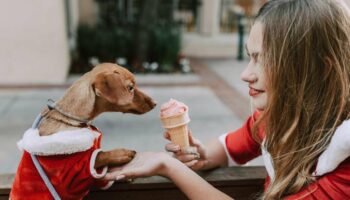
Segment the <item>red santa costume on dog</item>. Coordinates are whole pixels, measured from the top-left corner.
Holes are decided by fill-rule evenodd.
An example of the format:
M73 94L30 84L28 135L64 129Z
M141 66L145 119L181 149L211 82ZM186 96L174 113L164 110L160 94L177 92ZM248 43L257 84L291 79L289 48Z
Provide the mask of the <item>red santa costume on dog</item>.
M17 171L10 195L10 200L32 200L30 199L51 200L53 198L34 165L30 154L34 154L48 177L53 186L61 198L65 200L74 200L81 199L88 193L92 186L96 186L105 189L112 185L113 181L109 182L100 179L107 173L107 167L95 171L94 166L96 157L100 149L100 143L102 135L95 127L91 126L88 128L84 128L76 130L66 131L59 132L48 136L40 136L38 129L28 129L25 133L21 141L18 142L18 147L24 151L22 158Z
M326 200L330 199L335 200L341 200L350 199L350 140L350 121L348 120L340 125L335 132L328 147L318 160L317 173L316 175L323 175L318 180L304 188L297 193L284 198L284 199L289 200L303 199L304 200ZM241 128L233 132L222 135L219 139L223 146L227 155L229 166L239 165L244 164L256 157L262 155L268 174L265 184L267 186L274 177L274 171L271 157L262 144L257 143L252 136L252 131L253 124L256 120L259 114L258 112L255 112L253 116L249 117L248 119ZM263 130L259 130L258 135L262 140L265 136Z

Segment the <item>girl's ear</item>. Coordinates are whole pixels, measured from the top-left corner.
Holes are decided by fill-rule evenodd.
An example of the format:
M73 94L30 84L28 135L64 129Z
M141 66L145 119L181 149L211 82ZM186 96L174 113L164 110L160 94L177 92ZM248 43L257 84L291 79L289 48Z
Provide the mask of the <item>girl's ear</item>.
M94 81L93 82L92 86L94 90L96 96L106 99L108 102L119 105L125 105L131 103L133 98L132 94L128 91L127 87L123 81L121 75L117 73L111 72L102 72L98 74L97 74Z

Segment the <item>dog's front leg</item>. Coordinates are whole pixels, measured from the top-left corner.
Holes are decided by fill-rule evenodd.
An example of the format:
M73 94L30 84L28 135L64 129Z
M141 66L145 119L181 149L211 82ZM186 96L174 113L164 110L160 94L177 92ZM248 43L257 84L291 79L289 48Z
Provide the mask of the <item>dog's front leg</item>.
M124 149L113 149L115 150L107 151L103 151L99 152L96 158L95 166L95 169L106 166L119 166L127 163L131 161L134 157L136 153L135 151Z

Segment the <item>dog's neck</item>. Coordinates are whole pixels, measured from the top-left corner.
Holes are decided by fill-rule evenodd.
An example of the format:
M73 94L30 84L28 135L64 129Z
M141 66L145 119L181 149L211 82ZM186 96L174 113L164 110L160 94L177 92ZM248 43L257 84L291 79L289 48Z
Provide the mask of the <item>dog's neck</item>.
M86 120L81 120L74 116L68 113L63 112L56 109L51 109L53 110L47 110L45 113L44 118L46 119L50 119L55 120L59 123L63 123L70 126L75 127L87 127L90 123L92 121Z
M62 98L56 102L56 105L61 111L77 118L86 120L90 121L94 119L99 113L97 113L95 107L96 101L96 97L94 92L88 82L80 82L78 79L78 82L70 87ZM60 112L54 109L50 110L47 107L42 113L45 117L40 125L39 130L40 135L50 135L57 132L65 130L70 130L84 127L89 126L77 120L70 118L66 116Z

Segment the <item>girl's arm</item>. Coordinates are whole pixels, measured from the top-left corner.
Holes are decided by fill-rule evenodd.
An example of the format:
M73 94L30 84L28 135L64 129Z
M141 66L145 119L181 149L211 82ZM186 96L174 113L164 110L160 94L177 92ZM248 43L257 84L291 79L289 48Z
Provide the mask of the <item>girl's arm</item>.
M232 199L225 194L215 188L199 176L193 171L184 165L179 161L175 159L171 159L165 163L164 172L163 176L167 176L179 187L182 192L184 192L189 199L199 200L206 199L211 200L211 199L215 200L220 199L224 200L227 199Z
M233 199L228 196L215 188L208 183L194 172L178 160L173 158L165 153L157 152L159 153L149 152L144 153L137 153L134 159L129 163L124 166L118 168L114 168L113 172L109 172L104 179L111 180L117 180L151 176L156 175L167 177L172 180L179 189L190 199L198 200L207 199L211 199L215 200L220 199L224 200L227 199Z

